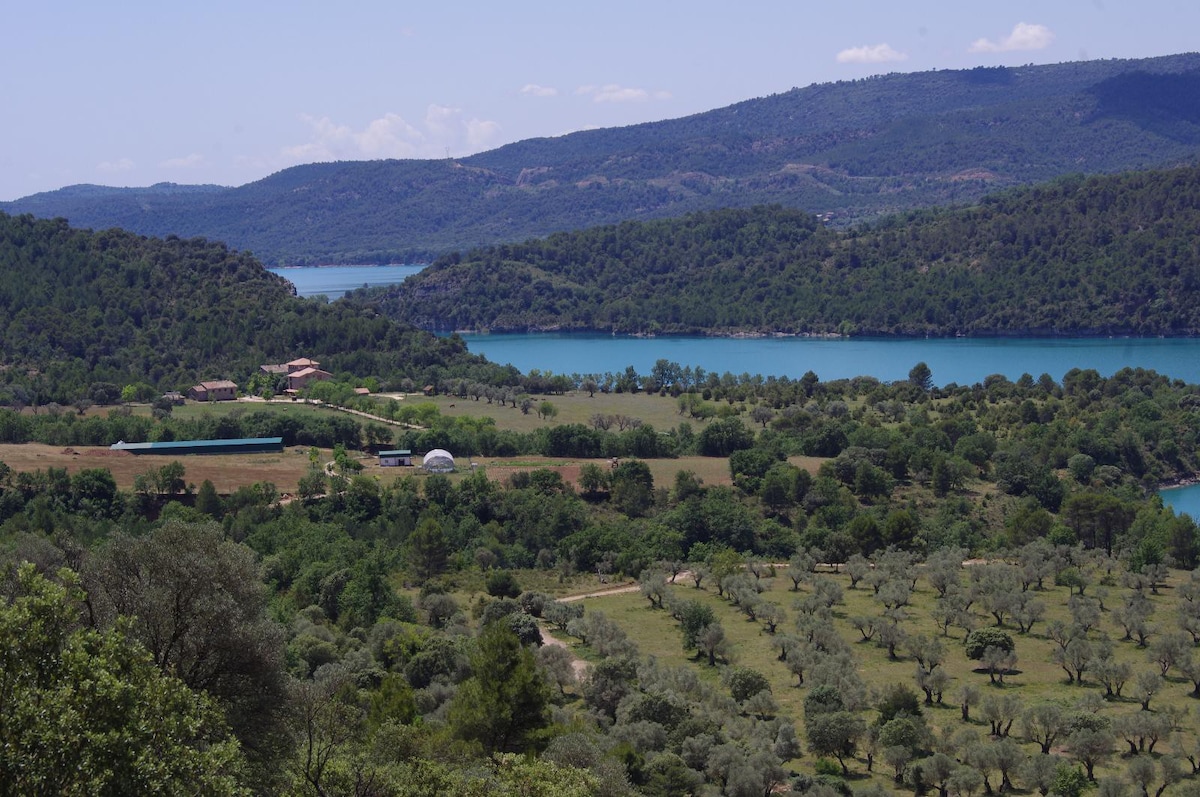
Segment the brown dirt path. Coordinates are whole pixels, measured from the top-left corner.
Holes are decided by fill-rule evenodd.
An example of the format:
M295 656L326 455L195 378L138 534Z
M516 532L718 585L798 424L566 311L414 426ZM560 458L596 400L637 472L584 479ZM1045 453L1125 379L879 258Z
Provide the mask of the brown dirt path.
M583 600L637 592L641 587L635 582L626 582L590 592L565 597L557 599L565 603L582 601ZM559 646L574 654L574 649L561 639L553 635L545 622L540 623L543 643ZM590 666L588 662L576 656L572 663L577 680L583 678ZM675 583L688 576L689 572L685 571L676 576Z

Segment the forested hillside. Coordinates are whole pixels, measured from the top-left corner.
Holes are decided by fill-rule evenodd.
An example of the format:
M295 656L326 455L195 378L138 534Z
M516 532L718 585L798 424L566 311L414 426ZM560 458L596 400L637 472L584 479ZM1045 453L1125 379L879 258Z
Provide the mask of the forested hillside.
M184 388L201 379L242 378L266 362L285 362L298 356L317 357L327 369L383 378L421 378L450 369L466 374L483 366L484 360L468 355L460 341L439 338L386 319L370 310L295 298L288 282L266 271L253 257L201 239L151 239L116 230L95 233L70 228L64 220L43 221L0 214L0 378L10 399L15 385L26 403L71 402L96 381L120 385L146 383L161 390Z
M1200 226L1200 167L1087 178L1076 177L992 196L973 208L916 212L843 232L828 228L811 215L777 206L696 213L678 220L622 223L515 245L499 245L441 259L405 283L386 289L382 305L389 313L430 329L580 329L635 333L847 333L889 335L1123 334L1152 335L1200 335L1200 243L1193 232Z
M635 219L669 218L700 210L770 203L831 215L838 225L916 207L972 201L997 188L1043 181L1072 172L1097 173L1171 165L1195 159L1200 149L1200 54L1156 58L894 74L856 81L808 86L679 119L524 141L459 160L349 162L302 165L237 188L162 185L132 189L77 186L0 204L5 212L67 217L75 226L121 228L152 235L207 236L253 252L269 264L418 261L455 250Z

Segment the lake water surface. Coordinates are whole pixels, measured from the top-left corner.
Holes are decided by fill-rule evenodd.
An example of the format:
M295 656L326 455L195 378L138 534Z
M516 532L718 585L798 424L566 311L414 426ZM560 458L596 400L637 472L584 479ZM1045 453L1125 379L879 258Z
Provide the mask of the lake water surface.
M1200 520L1200 484L1166 489L1159 491L1165 504L1171 507L1178 514L1188 514L1194 519Z
M935 384L974 384L993 374L1001 374L1014 381L1026 372L1036 378L1045 372L1058 381L1072 368L1093 368L1106 377L1125 367L1142 367L1192 383L1200 383L1200 339L1057 338L1009 339L985 338L932 339L856 338L728 338L682 337L634 338L598 334L539 333L533 334L463 334L469 349L499 363L511 363L524 372L534 368L555 373L598 373L622 371L631 364L639 374L647 374L659 358L722 373L799 377L811 369L823 381L865 375L888 381L904 380L917 362L929 364Z
M373 266L367 265L345 266L275 268L267 269L291 281L295 285L298 296L309 298L325 294L330 300L340 298L345 292L363 287L395 284L422 270L425 264L411 265L391 265Z

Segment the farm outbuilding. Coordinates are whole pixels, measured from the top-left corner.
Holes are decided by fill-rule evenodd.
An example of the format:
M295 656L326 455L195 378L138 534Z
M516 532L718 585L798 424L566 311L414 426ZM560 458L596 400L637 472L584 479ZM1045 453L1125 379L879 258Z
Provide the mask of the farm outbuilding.
M262 453L280 452L284 450L283 437L253 438L127 443L121 441L110 446L111 450L129 452L135 454L166 455Z
M188 397L196 401L224 401L236 399L237 383L227 380L201 382L188 389Z
M412 456L410 450L390 450L378 452L380 467L412 466Z
M425 454L423 461L423 468L427 471L433 473L448 473L455 471L455 464L453 456L447 451L442 449L434 449Z

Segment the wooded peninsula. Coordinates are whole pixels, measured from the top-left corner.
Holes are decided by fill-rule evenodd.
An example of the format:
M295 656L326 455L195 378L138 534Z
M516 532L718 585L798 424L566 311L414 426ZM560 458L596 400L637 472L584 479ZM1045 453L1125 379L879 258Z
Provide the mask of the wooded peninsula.
M761 333L900 335L1194 335L1200 332L1200 305L1188 299L1200 284L1200 244L1193 232L1200 224L1200 167L1059 180L1050 184L993 195L974 208L924 210L844 231L831 229L811 215L775 206L699 213L675 220L625 223L552 236L518 245L499 245L445 257L400 285L365 293L387 313L432 330L587 330L633 334L708 334Z

